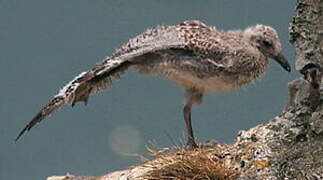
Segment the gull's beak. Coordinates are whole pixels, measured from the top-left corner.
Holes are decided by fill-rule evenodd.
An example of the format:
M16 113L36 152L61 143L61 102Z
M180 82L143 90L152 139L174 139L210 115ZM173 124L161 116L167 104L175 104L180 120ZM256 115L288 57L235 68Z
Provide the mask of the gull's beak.
M284 56L280 53L275 57L274 58L286 71L290 72L291 70L290 64L289 63Z

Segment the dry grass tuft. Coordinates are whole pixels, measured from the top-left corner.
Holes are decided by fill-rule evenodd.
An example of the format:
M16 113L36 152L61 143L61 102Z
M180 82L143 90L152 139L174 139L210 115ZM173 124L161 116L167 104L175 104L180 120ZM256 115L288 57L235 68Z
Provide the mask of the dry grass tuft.
M175 180L173 179L180 180L232 180L237 178L238 172L225 166L224 159L225 153L229 149L226 147L216 147L218 148L206 149L199 149L195 151L189 151L182 149L177 148L172 150L168 149L164 149L159 151L149 150L152 155L157 159L150 164L154 169L150 171L145 175L144 179L155 180Z

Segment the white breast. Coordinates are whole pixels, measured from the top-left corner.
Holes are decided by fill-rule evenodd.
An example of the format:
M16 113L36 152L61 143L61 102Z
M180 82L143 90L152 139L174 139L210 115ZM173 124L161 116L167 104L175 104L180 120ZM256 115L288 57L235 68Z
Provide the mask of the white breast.
M178 84L187 88L194 88L198 89L202 91L213 92L228 92L238 88L245 84L247 84L255 79L251 77L233 75L227 76L223 75L217 76L210 74L210 77L206 77L200 78L193 72L189 72L184 70L175 69L170 67L162 66L157 66L149 67L140 65L134 66L138 72L142 74L161 75Z
M228 92L238 88L237 81L236 83L237 79L235 77L229 76L231 77L223 76L215 76L207 78L202 78L202 79L192 75L193 74L183 72L179 72L177 71L176 73L172 73L168 74L167 78L177 83L178 84L188 88L194 87L203 91L214 92Z

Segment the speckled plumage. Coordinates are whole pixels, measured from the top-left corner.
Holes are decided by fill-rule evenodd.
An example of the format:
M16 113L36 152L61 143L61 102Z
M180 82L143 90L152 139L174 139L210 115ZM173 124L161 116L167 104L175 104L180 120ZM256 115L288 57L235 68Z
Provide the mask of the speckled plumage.
M99 64L87 72L82 73L64 87L34 118L18 135L17 139L26 131L28 131L36 124L65 104L74 104L79 101L87 102L89 95L97 92L109 86L114 77L118 77L126 71L129 67L133 67L141 73L146 74L161 75L186 88L184 112L184 118L187 124L188 128L191 128L190 121L190 110L192 105L201 104L204 91L220 92L233 90L251 82L265 72L268 63L268 59L276 59L287 71L291 70L288 64L281 54L281 46L276 31L271 27L262 25L258 25L250 27L243 31L230 31L226 32L220 31L199 21L186 21L180 24L171 26L160 26L150 29L130 40ZM188 132L189 136L189 145L195 145L193 132Z

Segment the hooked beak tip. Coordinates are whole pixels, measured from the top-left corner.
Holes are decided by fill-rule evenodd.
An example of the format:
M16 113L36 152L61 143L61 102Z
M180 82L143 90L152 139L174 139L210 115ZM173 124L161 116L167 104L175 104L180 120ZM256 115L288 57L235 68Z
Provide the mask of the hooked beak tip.
M284 56L280 53L281 54L278 54L275 58L275 59L286 71L291 72L291 67L289 63Z
M291 72L291 68L289 64L288 66L284 67L283 67L286 71Z

